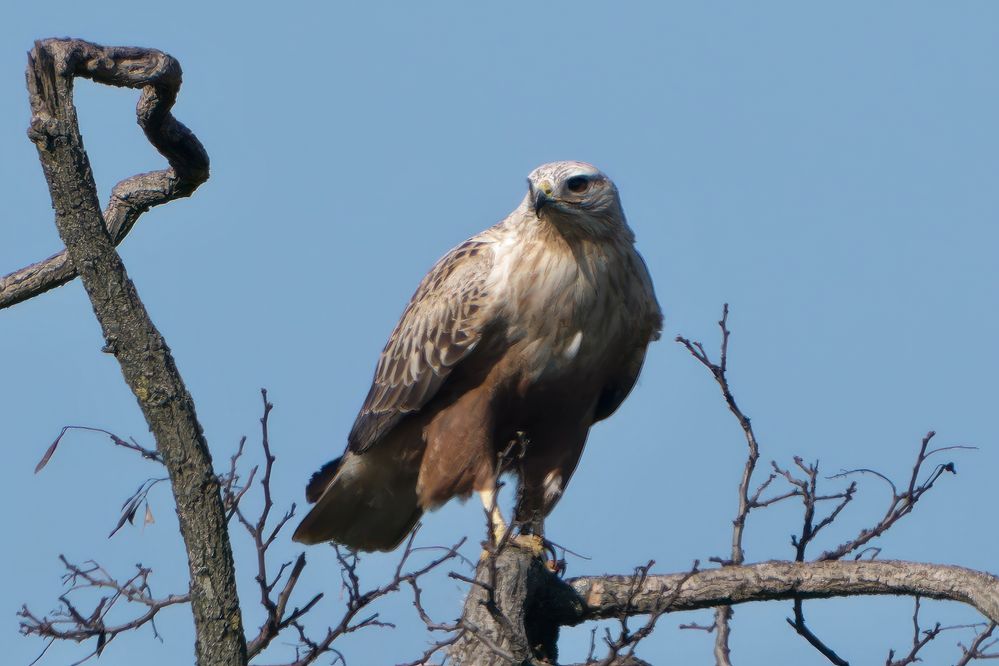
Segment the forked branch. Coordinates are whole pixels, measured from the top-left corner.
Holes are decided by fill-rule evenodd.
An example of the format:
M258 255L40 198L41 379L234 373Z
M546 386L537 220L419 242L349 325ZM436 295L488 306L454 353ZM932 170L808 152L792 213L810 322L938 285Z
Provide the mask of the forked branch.
M701 343L677 335L676 341L682 345L711 373L719 387L729 410L739 423L747 445L747 457L738 488L738 508L733 523L730 554L728 559L715 560L724 565L741 565L744 561L743 536L749 512L760 505L760 496L772 479L765 481L751 497L750 487L759 457L759 446L751 422L738 405L729 384L727 374L728 350L730 331L727 324L729 311L727 302L723 307L722 318L718 321L721 337L718 364L712 361ZM733 613L730 607L721 606L716 609L714 622L715 640L714 654L717 666L730 666L730 621ZM768 504L787 497L792 495L771 499Z
M196 630L196 650L199 666L241 666L247 659L226 518L208 447L191 398L181 378L167 344L151 320L114 247L113 237L126 230L142 210L173 197L189 194L207 175L207 158L199 142L168 113L180 86L181 69L174 59L158 51L138 48L106 48L78 40L49 40L37 42L29 55L27 78L32 114L29 137L35 143L49 188L57 227L71 262L81 278L107 342L103 350L115 356L153 434L170 478L189 564L191 600ZM73 83L78 75L104 83L142 88L138 111L148 137L171 164L171 169L133 183L134 199L119 190L120 205L134 209L106 226L73 104Z
M273 469L277 459L270 445L269 420L274 406L268 401L266 390L261 390L264 411L260 420L263 472L258 475L256 465L243 477L239 469L245 463L246 437L241 439L227 471L219 477L226 511L232 526L241 526L254 544L257 563L255 578L265 619L247 645L247 662L251 662L283 634L296 649L291 663L299 666L314 663L327 654L338 654L334 643L346 634L369 627L392 626L370 610L380 599L399 592L404 586L413 591L415 608L430 631L454 631L454 624L433 623L421 602L422 577L457 557L464 540L450 547L415 547L416 531L409 537L392 578L378 587L362 589L356 554L336 551L347 598L341 617L319 638L311 638L303 624L325 594L321 592L300 593L299 583L307 562L304 552L292 561L274 565L271 548L294 513L295 504L275 521L270 514L274 506L271 483ZM66 589L55 612L40 616L25 606L20 611L22 634L47 639L46 648L55 640L93 641L89 651L77 664L102 654L118 635L149 625L158 639L155 618L167 606L190 603L190 594L153 595L150 584L151 569L138 564L136 573L126 580L116 578L94 561L78 566L61 557L67 572L63 578ZM125 503L116 533L145 498L151 484L147 480ZM113 443L160 463L145 447L101 429L82 428L106 433ZM251 516L242 504L251 490L262 497L259 513ZM86 601L79 596L88 592L105 592L90 611L82 611ZM120 619L127 604L132 617L110 621L107 615L115 608ZM452 637L438 643L428 656L458 639ZM51 445L43 459L49 464L56 449ZM417 565L412 564L426 552L432 554Z
M79 76L112 86L142 89L136 110L138 123L149 141L168 160L169 168L135 175L116 183L103 214L107 231L113 245L119 245L143 213L155 206L192 194L209 177L209 157L196 136L173 116L171 111L181 84L181 67L174 58L157 50L131 47L105 47L78 40L46 40L35 47L58 53L64 76ZM6 308L71 281L78 272L64 249L57 254L0 278L0 309Z

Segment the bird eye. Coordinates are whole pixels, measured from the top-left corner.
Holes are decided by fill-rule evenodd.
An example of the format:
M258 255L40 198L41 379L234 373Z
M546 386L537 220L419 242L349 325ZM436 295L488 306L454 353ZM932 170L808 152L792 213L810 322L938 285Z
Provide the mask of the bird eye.
M590 180L585 176L576 176L569 178L566 182L566 186L568 190L574 193L581 193L587 190L590 184Z

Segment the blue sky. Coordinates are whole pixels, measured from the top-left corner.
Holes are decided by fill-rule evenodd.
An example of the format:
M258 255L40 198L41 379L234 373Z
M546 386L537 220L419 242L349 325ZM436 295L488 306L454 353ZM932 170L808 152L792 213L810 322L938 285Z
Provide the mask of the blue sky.
M529 170L555 158L589 160L614 177L667 317L663 340L652 347L638 388L613 419L595 428L569 491L548 522L549 536L592 559L569 558L569 574L624 573L652 558L664 573L727 551L745 445L708 374L671 339L681 333L715 348L721 303L731 303L731 381L758 431L764 460L818 459L828 473L864 465L898 478L907 474L922 434L935 428L939 444L980 447L954 456L958 469L880 543L884 556L997 570L999 539L992 528L999 454L993 376L999 364L996 286L999 282L999 132L999 8L993 3L517 3L488 8L467 3L279 3L262 6L177 2L167 8L114 1L92 5L57 1L0 8L0 188L4 202L0 271L7 273L60 248L35 148L24 137L29 111L22 76L32 39L58 35L159 48L180 58L186 77L175 113L198 134L212 157L212 179L193 196L147 213L120 249L131 276L177 358L221 469L242 434L256 440L260 386L271 391L276 495L284 506L301 499L304 482L319 464L339 454L385 339L421 276L445 250L505 216L521 199ZM143 479L161 472L92 434L72 434L41 475L32 468L63 424L99 426L153 444L113 358L100 353L101 335L79 283L0 313L0 438L7 455L0 477L6 535L0 561L9 578L0 595L0 637L9 663L27 664L43 645L17 635L16 609L49 610L60 592L58 553L80 562L92 557L122 576L137 562L153 567L155 592L184 590L186 567L168 492L153 493L155 524L106 539L121 503ZM135 93L79 83L76 101L102 198L119 178L163 164L134 125ZM813 628L856 664L877 661L909 643L911 601L858 599L807 604ZM737 608L732 649L741 664L823 663L784 623L790 603ZM407 597L379 608L399 628L354 636L340 646L352 665L415 659L427 640ZM186 608L163 613L160 644L146 631L114 643L100 659L105 665L191 663L193 628ZM710 663L711 637L675 628L682 622L709 620L705 613L665 618L640 654L653 662ZM748 560L791 557L788 535L799 528L799 506L788 504L750 517L746 543ZM483 533L478 505L454 503L427 517L420 544L442 544ZM862 479L861 494L817 548L835 544L876 520L888 499L884 487ZM329 592L313 622L337 619L339 580L331 552L313 547L301 590ZM258 625L249 542L239 533L234 538L247 626ZM441 621L456 616L464 589L454 581L434 579L428 600ZM926 603L926 621L969 622L976 615L952 604ZM584 658L590 631L566 630L561 645L566 662ZM929 662L957 660L957 631L938 640ZM363 573L376 585L394 564L391 555L368 558ZM83 648L54 646L43 663L68 664ZM300 550L285 540L274 560L293 558ZM279 645L267 661L289 655Z

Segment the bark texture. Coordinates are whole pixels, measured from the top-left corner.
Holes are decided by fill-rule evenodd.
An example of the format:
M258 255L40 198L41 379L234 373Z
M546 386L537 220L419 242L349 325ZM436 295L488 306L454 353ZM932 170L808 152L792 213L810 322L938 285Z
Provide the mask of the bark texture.
M104 213L105 224L114 246L122 241L142 214L152 207L189 195L209 177L209 158L202 145L190 130L177 120L170 112L181 83L181 70L178 62L170 56L154 50L133 48L105 48L75 40L76 57L84 59L86 66L74 74L110 85L143 88L137 107L137 119L147 138L168 161L170 168L135 175L116 184ZM6 308L69 282L77 276L77 271L64 249L57 254L0 278L0 309Z
M507 547L495 557L482 561L477 569L475 582L465 600L460 626L466 631L448 652L454 664L492 666L531 663L535 658L557 663L557 642L560 626L576 623L575 618L582 616L585 610L581 600L569 586L550 571L542 560L519 548Z
M460 625L465 634L448 652L454 665L495 665L557 663L558 628L588 621L728 606L750 602L875 595L916 596L957 601L973 606L991 621L999 623L999 577L986 573L955 566L896 561L834 561L800 562L775 561L666 575L578 577L561 581L540 560L521 550L508 547L493 560L480 563L474 587L466 600ZM609 663L622 664L635 657L624 655Z
M192 401L165 342L150 319L116 251L99 206L91 168L83 144L72 99L74 76L84 76L109 84L143 88L137 112L148 136L172 163L189 165L188 171L207 177L207 156L192 135L168 114L182 79L178 61L158 51L135 48L106 48L76 40L48 40L37 42L30 54L27 75L32 111L29 136L36 145L51 194L57 226L71 263L81 278L107 342L105 351L114 355L145 416L170 475L181 531L189 559L192 605L196 631L197 662L202 666L233 666L246 664L246 648L236 588L232 555L217 477ZM116 235L136 219L140 212L160 199L162 182L151 187L160 194L117 203L135 210L111 221ZM193 189L192 181L159 172L175 194ZM135 183L152 183L157 174L145 174Z
M747 602L877 595L916 596L957 601L972 605L992 622L999 622L999 578L990 574L955 566L886 560L841 562L837 561L800 562L772 561L742 566L732 566L695 573L648 576L631 601L627 603L633 588L633 576L579 577L566 581L585 604L575 624L587 620L618 617L623 611L629 614L649 613L666 608L668 612L692 610Z

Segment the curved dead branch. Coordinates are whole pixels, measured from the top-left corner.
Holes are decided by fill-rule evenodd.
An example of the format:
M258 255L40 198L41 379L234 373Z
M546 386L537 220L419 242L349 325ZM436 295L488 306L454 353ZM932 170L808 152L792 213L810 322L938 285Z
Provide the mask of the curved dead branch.
M118 246L142 214L153 207L193 193L209 176L209 157L196 136L173 116L171 111L181 84L181 67L176 59L157 50L132 47L105 47L78 40L47 40L38 44L49 50L57 47L61 58L60 66L68 76L88 78L107 85L142 89L136 109L138 123L151 143L168 160L169 168L135 175L116 184L103 214L107 230L113 244ZM0 309L6 308L69 282L77 276L77 272L64 249L57 254L0 278Z
M49 40L37 42L29 55L27 78L32 114L29 135L38 151L56 214L55 222L73 265L78 271L106 340L105 351L115 356L153 434L170 478L189 564L191 601L196 631L196 652L199 666L234 666L246 664L246 649L226 517L208 446L189 394L163 337L153 324L112 243L100 209L94 179L80 132L72 96L74 77L84 75L112 85L144 86L138 112L154 145L174 163L188 165L183 184L174 183L169 194L191 193L191 173L207 176L207 159L198 141L168 114L180 82L180 69L175 60L158 51L136 48L106 48L78 40ZM154 194L129 203L138 210L165 199ZM136 218L125 215L120 222L124 227Z

